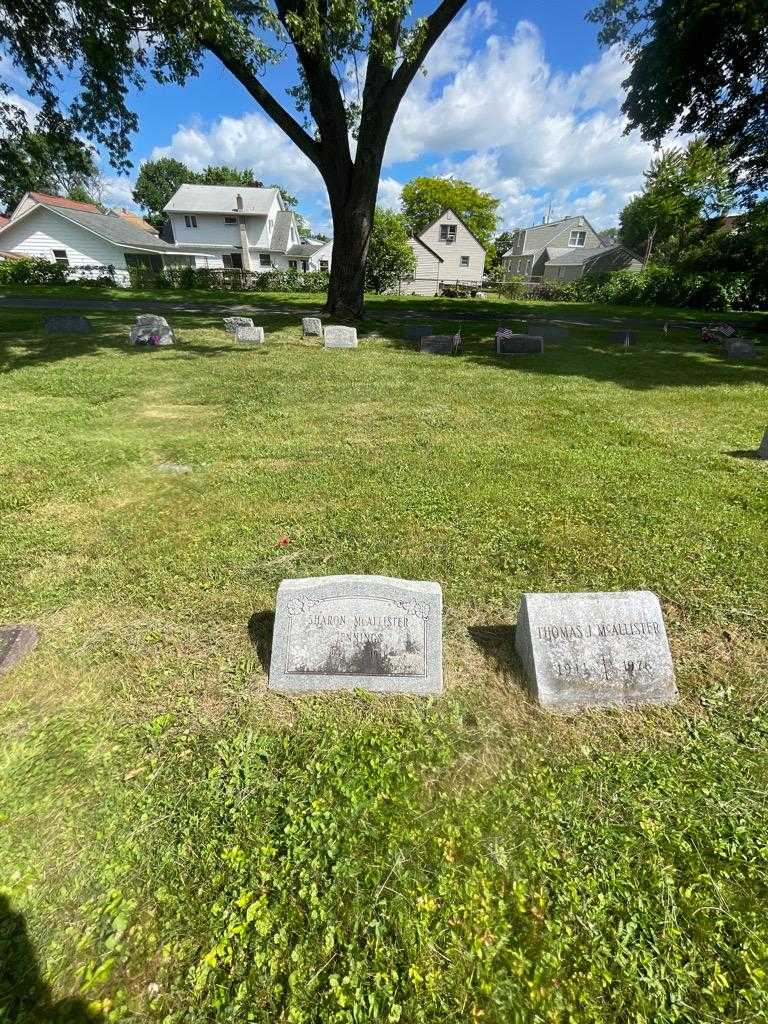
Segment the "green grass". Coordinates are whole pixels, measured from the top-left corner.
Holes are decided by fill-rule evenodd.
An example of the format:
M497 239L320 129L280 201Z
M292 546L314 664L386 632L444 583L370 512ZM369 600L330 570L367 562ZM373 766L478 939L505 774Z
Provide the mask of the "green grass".
M656 306L616 306L589 302L513 301L500 298L497 294L488 293L486 299L457 299L401 295L366 295L366 315L370 317L379 314L387 317L408 316L412 313L427 316L477 313L503 316L526 315L562 317L626 317L638 320L688 320L694 322L728 321L768 331L768 312L741 312L713 313L701 310ZM319 309L325 304L326 296L322 294L292 293L236 292L195 289L182 291L162 290L131 290L119 288L98 288L74 284L57 286L0 286L0 297L49 297L138 300L203 304L247 304L269 309L289 307L299 309Z
M179 346L147 353L125 345L128 314L92 312L93 335L42 336L39 313L3 310L0 316L0 622L34 621L42 637L36 652L0 681L0 1021L345 1024L373 1021L592 1024L763 1022L768 1014L767 634L766 465L750 457L765 429L768 358L733 365L695 342L695 333L643 331L629 352L609 343L609 330L582 327L538 357L495 358L488 324L465 325L463 354L453 359L419 357L385 321L368 320L358 351L325 351L283 315L266 316L267 346L238 348L213 316L173 316ZM435 702L355 694L289 700L267 692L265 666L276 587L284 577L359 572L438 580L444 588L446 696ZM522 591L635 588L653 589L662 599L683 701L674 708L552 718L525 697L510 637Z

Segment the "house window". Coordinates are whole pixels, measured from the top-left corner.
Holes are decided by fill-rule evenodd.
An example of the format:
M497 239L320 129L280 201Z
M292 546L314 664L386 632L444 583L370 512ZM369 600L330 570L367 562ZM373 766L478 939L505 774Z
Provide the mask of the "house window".
M271 259L271 255L268 253L259 253L260 267L271 267L272 264Z
M470 263L470 259L469 256L464 255L466 256L461 256L461 258L460 262L462 267L469 267Z
M53 255L56 262L68 266L69 262L66 250L54 249L53 251Z
M326 259L321 259L319 262L319 267L321 271L329 271L329 261Z
M440 226L440 241L450 244L456 241L457 231L457 225L444 224Z
M585 245L586 237L586 231L579 231L575 230L570 232L569 241L569 247L582 247Z
M242 261L242 255L239 253L234 253L230 254L224 254L222 257L224 267L228 269L242 269L243 264Z
M124 253L125 264L129 267L139 267L157 272L163 270L163 261L161 256L153 254L135 253Z
M228 225L237 225L237 216L224 216L224 223Z
M185 215L185 226L188 228L192 228L196 229L198 227L196 215Z
M297 260L293 259L289 259L288 261L289 269L293 270L297 270L298 268L298 264Z

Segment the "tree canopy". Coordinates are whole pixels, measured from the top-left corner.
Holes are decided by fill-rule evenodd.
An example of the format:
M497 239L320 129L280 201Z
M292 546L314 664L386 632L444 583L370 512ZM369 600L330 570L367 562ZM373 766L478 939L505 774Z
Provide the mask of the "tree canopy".
M701 232L702 226L707 219L723 217L733 202L733 166L726 151L714 149L701 140L693 140L684 151L674 147L653 160L645 176L646 181L643 192L631 200L620 215L620 235L623 242L640 255L644 255L647 248L652 247L656 261L674 262Z
M53 128L45 132L29 126L24 117L14 123L6 122L4 135L0 149L0 208L13 209L27 191L36 190L80 199L85 195L90 202L97 175L92 150L65 129Z
M461 179L419 176L403 186L401 202L404 218L410 232L416 235L436 221L444 210L450 208L460 217L485 247L490 246L498 225L497 209L501 201Z
M365 264L385 146L399 104L429 52L468 0L433 0L434 8L424 17L414 15L413 0L206 0L83 0L76 5L23 3L19 0L0 0L0 40L15 67L27 77L30 92L41 104L43 119L68 118L73 135L78 131L106 148L116 169L129 168L130 138L139 123L128 102L132 87L141 89L149 75L159 82L181 84L197 73L207 53L213 54L316 167L327 186L334 226L334 254L327 308L357 316L362 308ZM298 79L282 102L269 90L259 74L266 65L294 57ZM68 89L60 88L63 75L69 76ZM357 137L354 154L350 141L350 130ZM62 97L71 94L75 95L65 107Z
M401 278L413 274L416 267L416 258L412 249L408 242L409 232L402 215L388 209L377 207L375 212L373 228L366 266L366 289L378 293L383 293L395 287Z
M672 130L703 135L712 146L729 148L739 167L740 188L746 199L768 189L768 4L763 0L603 0L587 14L589 19L602 25L600 40L605 45L620 44L631 64L623 108L629 120L628 129L639 128L644 139L660 142Z

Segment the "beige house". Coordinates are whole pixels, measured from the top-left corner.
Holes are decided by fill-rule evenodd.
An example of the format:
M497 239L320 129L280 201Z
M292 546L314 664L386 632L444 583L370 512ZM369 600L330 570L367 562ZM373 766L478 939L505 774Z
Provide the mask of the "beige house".
M437 295L447 286L459 284L481 287L484 273L486 252L482 245L457 214L448 209L422 232L408 241L416 256L416 268L413 275L400 281L400 294Z
M514 232L510 249L502 256L502 265L507 276L521 276L530 281L553 280L574 281L588 275L614 270L642 271L642 261L623 244L605 241L595 230L585 217L576 215L553 222L528 227Z

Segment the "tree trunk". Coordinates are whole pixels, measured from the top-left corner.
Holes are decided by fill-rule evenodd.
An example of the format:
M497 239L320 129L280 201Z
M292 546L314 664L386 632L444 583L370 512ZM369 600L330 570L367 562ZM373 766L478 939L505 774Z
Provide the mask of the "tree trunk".
M350 188L342 190L327 183L331 203L333 226L333 248L328 295L325 310L342 318L357 319L362 315L364 299L365 268L372 229L378 185L379 160L374 160L372 164L355 165L350 176Z

